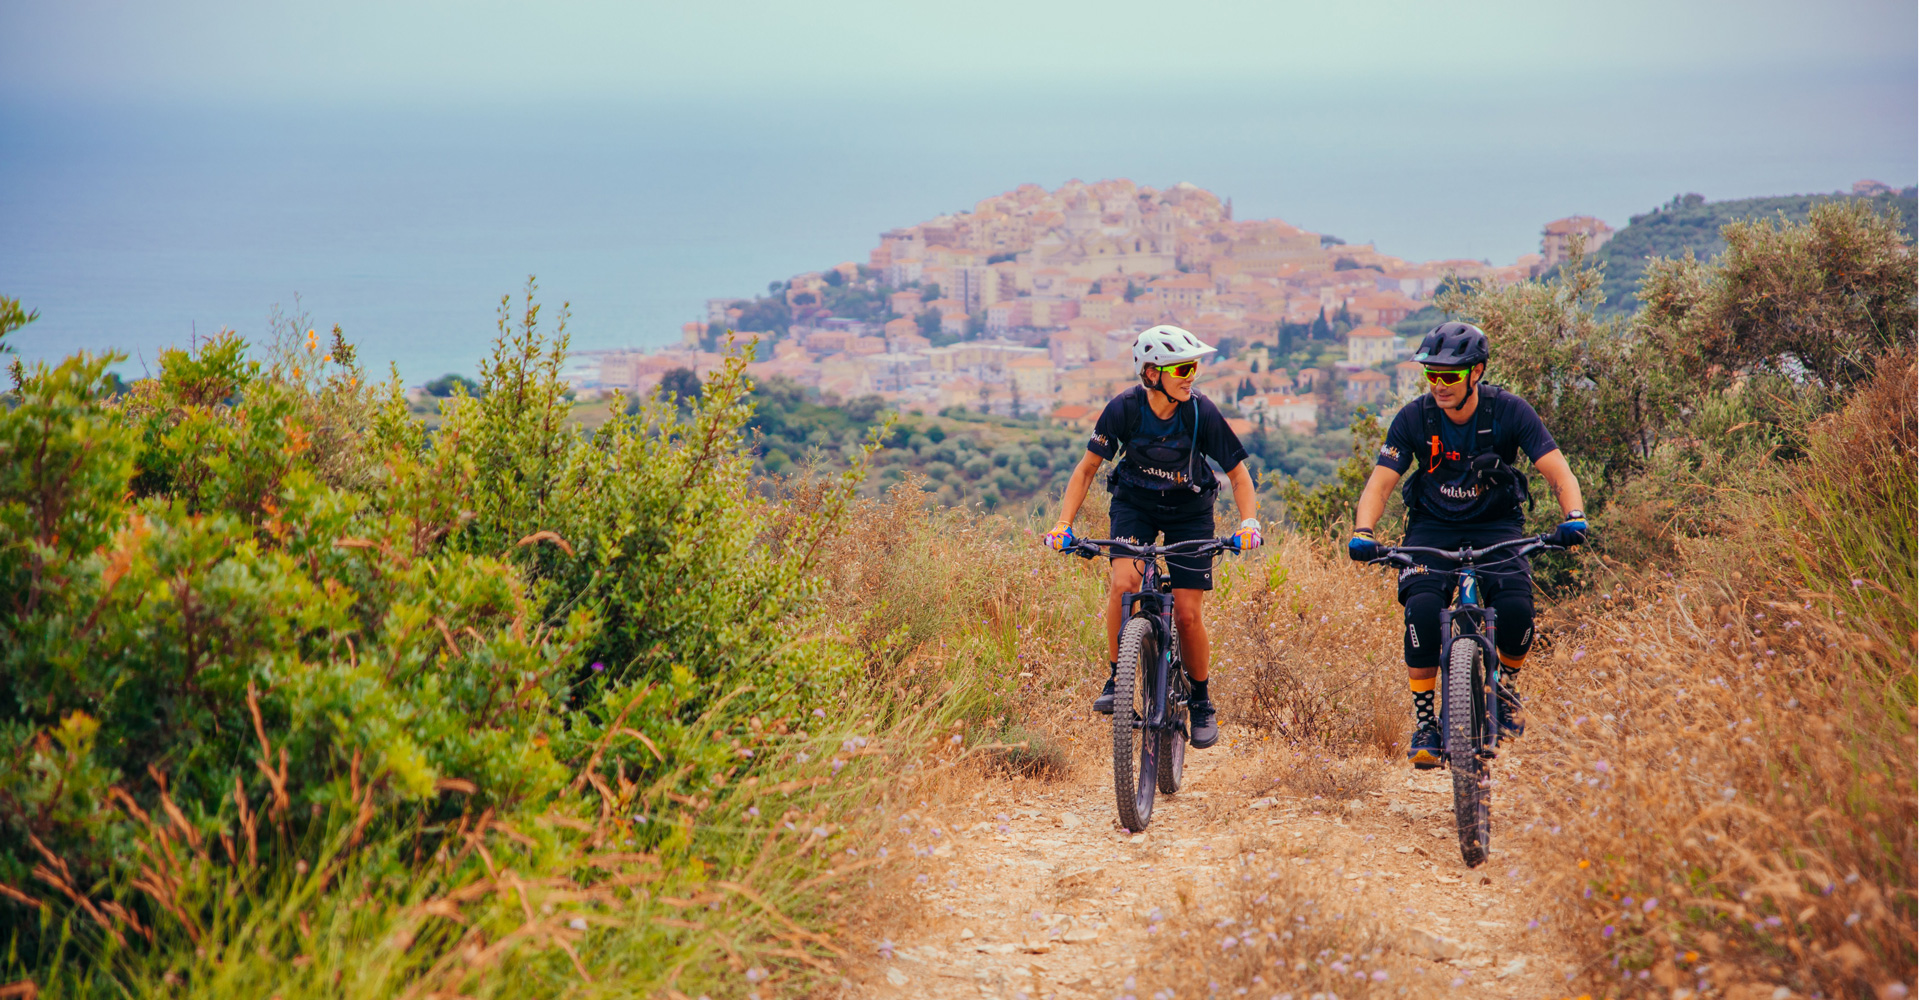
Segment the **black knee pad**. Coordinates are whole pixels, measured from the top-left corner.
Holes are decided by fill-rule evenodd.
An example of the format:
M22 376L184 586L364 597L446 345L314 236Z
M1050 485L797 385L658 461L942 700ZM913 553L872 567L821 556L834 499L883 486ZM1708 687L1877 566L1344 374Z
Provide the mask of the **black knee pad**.
M1508 658L1519 659L1526 655L1534 638L1534 607L1533 596L1530 589L1510 588L1492 596L1491 604L1497 615L1496 647Z
M1405 601L1403 639L1403 651L1406 664L1412 668L1434 668L1439 666L1441 653L1439 615L1445 604L1443 594L1422 590L1408 594Z

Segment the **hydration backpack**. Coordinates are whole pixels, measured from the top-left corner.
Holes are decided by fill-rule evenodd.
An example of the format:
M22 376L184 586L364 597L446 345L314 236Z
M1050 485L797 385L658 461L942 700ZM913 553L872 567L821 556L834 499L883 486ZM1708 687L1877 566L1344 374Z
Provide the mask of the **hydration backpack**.
M1423 480L1426 475L1437 473L1447 461L1466 461L1473 474L1468 482L1487 484L1489 496L1497 500L1504 491L1516 509L1524 505L1530 512L1534 502L1529 475L1500 459L1494 448L1493 409L1505 389L1483 381L1479 386L1481 397L1475 413L1470 449L1463 458L1450 458L1446 453L1441 422L1446 419L1430 395L1422 395L1419 402L1427 446L1426 454L1416 453L1403 486L1403 498L1410 511L1418 509L1423 492ZM1430 510L1436 516L1442 511Z
M1122 395L1124 438L1119 443L1115 458L1115 465L1108 478L1108 487L1111 492L1121 480L1119 464L1132 450L1141 419L1140 411L1145 402L1146 390L1141 386L1135 386ZM1186 486L1192 493L1199 494L1218 487L1218 479L1212 475L1211 468L1204 463L1199 466L1209 473L1211 482L1204 487L1195 481L1194 467L1198 457L1197 441L1200 419L1198 407L1199 395L1197 391L1191 396L1193 428L1187 456L1188 465ZM1175 415L1176 427L1180 409L1176 408Z

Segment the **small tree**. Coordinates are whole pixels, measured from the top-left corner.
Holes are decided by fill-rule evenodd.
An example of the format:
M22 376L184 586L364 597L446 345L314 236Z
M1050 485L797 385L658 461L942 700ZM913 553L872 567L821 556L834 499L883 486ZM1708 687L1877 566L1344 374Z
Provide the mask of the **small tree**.
M1332 338L1333 332L1328 320L1324 306L1323 306L1309 328L1309 339L1316 340L1327 340Z
M1651 261L1638 297L1645 303L1643 322L1649 336L1686 367L1690 380L1707 380L1737 371L1766 370L1793 377L1809 376L1831 389L1846 389L1872 376L1878 356L1914 342L1916 324L1915 253L1901 234L1897 213L1876 214L1866 202L1856 200L1815 205L1805 225L1759 220L1733 222L1721 230L1728 249L1711 264L1688 257Z
M10 353L13 349L4 343L5 337L12 332L37 320L38 311L25 311L17 299L0 296L0 353Z
M1376 418L1363 407L1355 409L1348 429L1352 439L1350 456L1336 468L1332 479L1308 490L1283 472L1268 472L1261 478L1270 485L1275 485L1285 506L1285 517L1298 529L1310 537L1329 541L1351 526L1354 508L1375 463L1374 456L1385 436Z
M456 389L471 395L478 389L478 384L472 380L455 373L449 373L422 386L428 395L444 398L453 395Z
M701 398L703 387L701 380L693 370L684 366L671 369L663 374L659 383L659 389L663 399L673 400L682 411L687 410Z
M1658 431L1680 408L1684 386L1673 363L1677 347L1665 339L1635 336L1622 318L1597 319L1597 311L1604 302L1603 273L1585 254L1581 239L1570 240L1568 261L1552 279L1493 289L1482 286L1454 286L1436 298L1436 307L1476 322L1489 336L1491 353L1486 378L1516 392L1533 406L1565 452L1598 462L1608 482L1616 482L1639 466L1656 443Z

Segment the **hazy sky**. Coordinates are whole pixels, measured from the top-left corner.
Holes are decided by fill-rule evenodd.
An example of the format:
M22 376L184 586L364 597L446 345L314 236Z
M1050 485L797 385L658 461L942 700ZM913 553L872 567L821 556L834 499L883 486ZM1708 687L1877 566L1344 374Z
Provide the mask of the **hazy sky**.
M1548 90L1626 78L1690 81L1730 75L1783 82L1863 75L1904 90L1904 107L1913 108L1917 6L1910 0L1770 0L1436 3L1429 1L1050 3L1029 0L974 0L962 3L861 2L690 3L331 0L296 4L243 0L0 0L0 90L14 99L441 102L495 99L674 99L697 95L897 95L1052 89L1204 93L1222 87L1413 83L1465 100L1500 102L1519 89Z
M712 296L751 294L771 280L866 255L880 231L965 207L1018 184L1123 176L1160 187L1186 179L1234 199L1237 218L1275 217L1415 260L1467 257L1507 262L1536 249L1546 220L1591 213L1617 226L1685 191L1719 199L1839 190L1864 177L1904 186L1916 181L1916 0L1528 0L1524 3L1377 2L891 2L668 3L355 0L0 0L0 290L44 311L17 346L34 358L91 346L142 352L226 325L257 336L272 303L302 302L356 332L376 366L392 359L412 378L462 368L483 351L496 295L536 272L556 298L575 301L576 348L663 343Z

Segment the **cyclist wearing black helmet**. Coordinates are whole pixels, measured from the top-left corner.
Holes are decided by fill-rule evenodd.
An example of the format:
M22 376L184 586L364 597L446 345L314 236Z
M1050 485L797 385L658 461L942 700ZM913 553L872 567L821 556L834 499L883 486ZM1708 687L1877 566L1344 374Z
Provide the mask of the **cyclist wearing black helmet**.
M1413 359L1423 365L1431 392L1403 406L1394 418L1357 507L1349 554L1356 561L1368 561L1381 551L1372 534L1393 488L1408 474L1403 493L1409 514L1404 544L1439 548L1478 547L1521 536L1525 505L1533 503L1526 475L1511 466L1522 450L1545 479L1564 516L1550 541L1567 547L1585 542L1587 532L1579 485L1561 451L1533 408L1517 395L1481 381L1489 355L1487 335L1472 324L1450 321L1427 333ZM1434 691L1441 653L1439 615L1450 599L1453 580L1444 559L1415 555L1418 565L1401 572L1397 596L1405 608L1403 646L1417 722L1407 755L1418 769L1441 764L1441 738L1435 716ZM1519 737L1525 727L1513 686L1533 640L1533 599L1530 566L1519 558L1482 567L1480 576L1490 605L1498 612L1497 650L1502 672L1502 737Z

